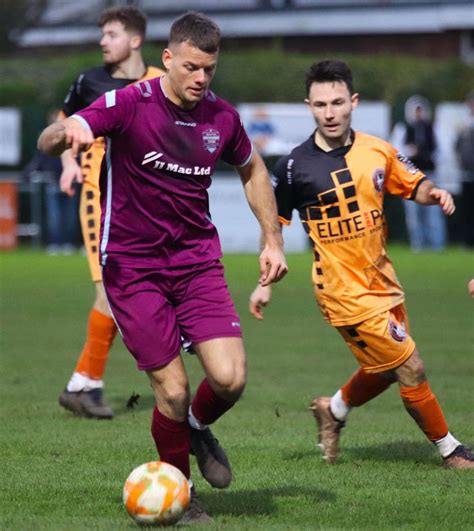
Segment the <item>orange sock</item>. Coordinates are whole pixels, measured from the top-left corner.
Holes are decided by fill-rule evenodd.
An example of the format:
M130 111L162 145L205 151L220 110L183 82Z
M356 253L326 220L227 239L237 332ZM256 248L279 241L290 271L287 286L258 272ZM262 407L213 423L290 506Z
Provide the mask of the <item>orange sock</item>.
M391 385L390 381L375 373L368 373L361 369L358 369L341 389L342 397L345 403L350 407L357 407L362 405L379 395Z
M89 316L86 342L76 366L75 371L96 380L101 380L104 374L109 352L117 331L115 323L113 319L94 309L92 309Z
M448 432L448 427L443 413L440 406L427 381L426 381L414 387L400 387L400 393L406 409L430 441L434 442L446 436Z

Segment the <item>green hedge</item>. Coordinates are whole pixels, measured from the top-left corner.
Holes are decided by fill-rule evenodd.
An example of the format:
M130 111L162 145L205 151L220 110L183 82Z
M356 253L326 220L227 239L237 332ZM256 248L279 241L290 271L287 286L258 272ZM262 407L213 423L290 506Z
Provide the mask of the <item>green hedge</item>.
M345 60L352 66L356 90L361 94L362 99L384 100L390 103L395 111L395 118L399 119L403 100L415 92L422 93L434 103L441 101L461 101L474 85L474 69L463 64L457 59L425 59L403 56L370 56L339 54L334 57ZM242 102L299 102L305 98L303 81L304 73L312 62L320 60L326 56L286 52L276 44L273 48L240 51L224 50L221 54L219 65L213 85L215 91L235 104ZM18 106L31 116L41 114L45 116L49 108L61 106L70 84L80 71L101 63L100 51L87 49L81 51L57 53L53 56L45 52L33 54L22 53L0 59L0 68L3 74L0 80L0 105ZM145 58L150 64L161 65L161 46L147 45L144 51ZM24 159L30 155L35 142L30 136L37 134L29 131L24 140Z
M403 56L370 56L339 54L335 56L348 62L353 68L356 87L363 99L382 99L394 104L398 98L417 91L423 92L433 103L443 100L462 100L467 92L474 86L474 69L463 64L457 59L425 59ZM276 46L270 49L222 52L213 86L216 91L235 103L246 102L282 101L295 102L304 99L303 75L310 64L326 57L320 55L300 54L287 52ZM72 80L81 70L101 63L101 54L95 50L50 56L42 54L38 57L24 55L0 59L0 67L3 74L0 83L0 100L2 104L23 105L26 100L31 100L33 92L38 104L52 106L60 104ZM145 58L151 64L161 65L161 48L149 45L145 49Z

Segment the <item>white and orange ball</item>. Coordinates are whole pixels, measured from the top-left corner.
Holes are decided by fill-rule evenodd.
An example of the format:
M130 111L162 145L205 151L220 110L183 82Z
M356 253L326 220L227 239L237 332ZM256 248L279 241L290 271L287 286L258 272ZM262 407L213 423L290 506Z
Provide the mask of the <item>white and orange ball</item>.
M180 519L189 505L190 499L190 484L182 472L174 466L164 462L156 461L143 464L134 469L127 478L123 491L123 502L128 513L137 523L149 525L172 525Z

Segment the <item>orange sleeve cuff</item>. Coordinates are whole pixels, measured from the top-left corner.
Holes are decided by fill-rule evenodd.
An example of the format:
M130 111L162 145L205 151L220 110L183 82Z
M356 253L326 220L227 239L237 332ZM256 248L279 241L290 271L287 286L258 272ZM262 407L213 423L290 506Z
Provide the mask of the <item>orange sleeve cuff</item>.
M291 221L284 218L280 216L278 216L278 219L280 223L287 226L291 224Z

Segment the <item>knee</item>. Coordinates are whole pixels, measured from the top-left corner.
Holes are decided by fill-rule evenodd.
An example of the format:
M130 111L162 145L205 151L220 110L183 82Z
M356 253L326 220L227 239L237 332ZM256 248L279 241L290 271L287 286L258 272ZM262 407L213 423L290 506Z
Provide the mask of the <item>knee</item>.
M164 415L177 420L184 420L187 416L188 409L190 401L190 392L188 382L170 382L166 385L162 386L158 389L153 386L156 401L158 408Z
M422 383L426 380L425 370L423 362L419 354L415 351L414 355L411 356L408 361L398 369L396 371L398 381L401 386L412 387L416 386Z
M173 407L180 407L183 405L187 406L189 400L190 394L188 385L182 386L177 385L175 386L171 386L165 389L164 390L161 397L164 402Z
M217 375L211 376L210 381L211 385L216 393L223 398L231 402L235 402L239 399L243 392L246 384L246 377L245 370L234 370L222 371Z
M407 376L410 377L414 385L418 385L426 380L425 370L424 365L422 360L418 357L414 362L410 368L410 370Z

